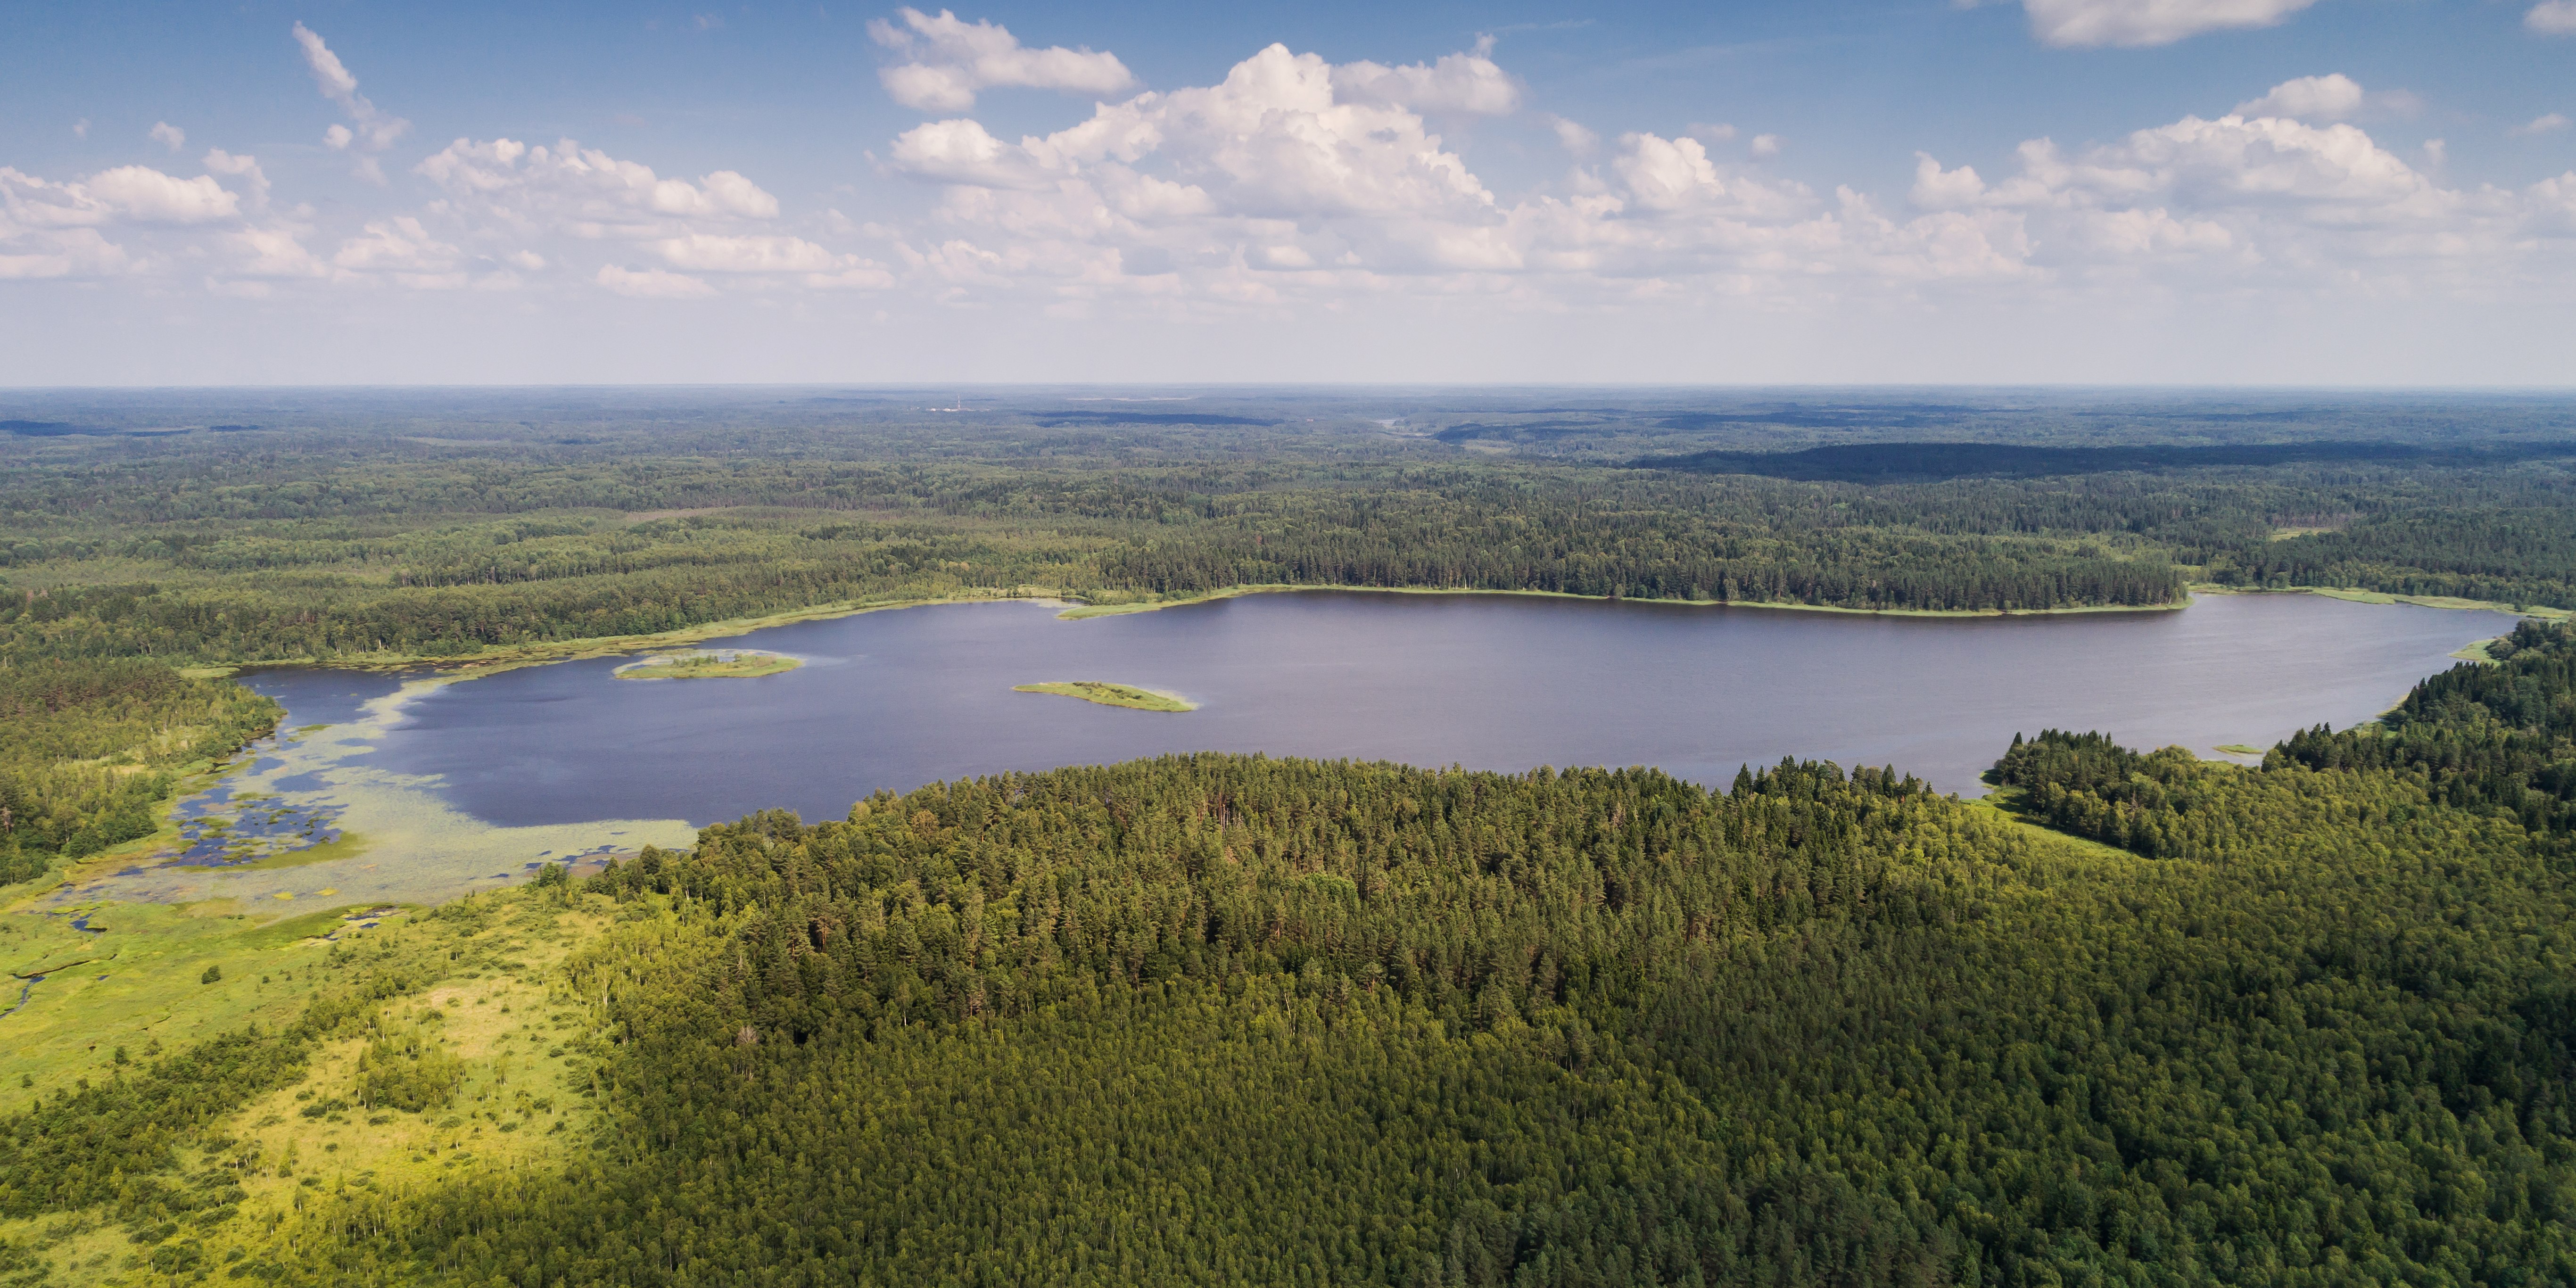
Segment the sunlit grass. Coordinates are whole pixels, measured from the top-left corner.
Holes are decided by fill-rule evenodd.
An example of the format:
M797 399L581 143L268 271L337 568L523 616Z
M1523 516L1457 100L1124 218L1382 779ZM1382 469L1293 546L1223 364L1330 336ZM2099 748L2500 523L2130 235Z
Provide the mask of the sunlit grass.
M660 655L618 667L612 674L619 680L643 680L721 678L753 678L784 673L802 667L802 659L755 650L715 650Z
M1178 696L1127 685L1098 681L1048 682L1015 686L1015 691L1067 696L1102 705L1159 712L1184 712L1196 709L1196 704Z

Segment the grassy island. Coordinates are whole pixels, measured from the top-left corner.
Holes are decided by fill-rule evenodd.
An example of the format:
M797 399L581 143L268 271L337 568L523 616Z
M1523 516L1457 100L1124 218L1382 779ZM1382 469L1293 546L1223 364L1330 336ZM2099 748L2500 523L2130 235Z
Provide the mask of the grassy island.
M1151 711L1184 712L1196 709L1196 704L1176 696L1126 685L1096 681L1049 682L1015 686L1014 691L1068 696L1103 705Z
M645 680L711 678L750 678L779 674L796 669L802 665L801 659L753 650L703 650L686 653L659 655L618 667L613 674L620 680Z

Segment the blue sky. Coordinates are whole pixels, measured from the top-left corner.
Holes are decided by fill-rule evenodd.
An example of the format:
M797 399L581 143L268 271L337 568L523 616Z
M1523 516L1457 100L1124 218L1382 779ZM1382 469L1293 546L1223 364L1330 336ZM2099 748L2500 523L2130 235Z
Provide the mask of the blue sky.
M2075 0L1777 5L997 5L948 11L837 4L398 6L19 5L0 26L0 383L1090 380L1877 381L2432 384L2570 384L2576 318L2576 0Z

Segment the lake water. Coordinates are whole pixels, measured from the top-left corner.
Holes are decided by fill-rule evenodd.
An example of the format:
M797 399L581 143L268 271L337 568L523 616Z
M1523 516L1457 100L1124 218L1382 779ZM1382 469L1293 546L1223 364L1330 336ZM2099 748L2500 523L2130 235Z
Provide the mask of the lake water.
M769 678L617 682L611 657L522 669L405 696L363 763L488 824L527 829L605 819L715 821L778 805L812 819L838 816L867 793L971 775L1204 749L1519 770L1541 765L1653 765L1712 786L1787 755L1893 767L1967 794L2018 730L2099 729L2134 747L2268 745L2303 726L2368 720L2466 644L2511 629L2504 614L2356 604L2308 595L2207 596L2180 612L1934 619L1524 597L1316 592L1259 595L1129 615L1064 622L1053 606L1026 602L919 607L774 628L725 641L803 657L803 669ZM289 725L344 722L397 688L392 677L280 670L244 678L290 707ZM1147 713L1011 691L1017 683L1101 679L1180 693L1202 705L1188 714Z

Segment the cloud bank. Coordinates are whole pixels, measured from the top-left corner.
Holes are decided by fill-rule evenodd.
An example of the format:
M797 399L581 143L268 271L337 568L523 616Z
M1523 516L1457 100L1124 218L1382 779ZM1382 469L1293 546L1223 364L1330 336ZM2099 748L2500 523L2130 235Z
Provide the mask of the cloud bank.
M195 173L159 160L55 178L0 166L0 278L139 282L150 289L293 298L336 292L534 292L639 310L880 295L911 310L995 308L994 316L1284 321L1350 318L1387 303L1462 304L1486 318L1666 308L1763 317L1835 317L1854 309L2122 307L2153 299L2232 308L2247 301L2550 301L2576 296L2576 171L2515 187L2447 183L2438 165L2365 129L2411 103L2328 70L2086 144L2031 137L2000 156L1917 155L1909 176L1825 185L1779 173L1780 136L1690 121L1612 134L1543 110L1484 42L1418 63L1336 62L1278 43L1250 53L1212 83L1142 91L1114 54L1082 48L1028 48L1002 26L907 8L876 27L889 95L931 115L872 149L884 184L910 187L917 216L863 224L797 195L795 175L761 179L731 167L680 175L576 141L470 136L404 155L409 124L376 108L318 34L292 30L314 84L342 113L325 140L342 151L399 162L375 208L323 214L273 185L257 158L212 147ZM2151 43L2285 19L2299 4L2032 1L2035 28L2058 43ZM994 86L1094 95L1053 130L1005 135L970 110ZM1454 139L1469 130L1524 130L1554 173L1511 191L1488 181ZM2515 132L2566 128L2549 114Z
M2064 47L2143 47L2162 46L2208 32L2273 27L2311 6L2316 0L2022 0L2034 35L2048 45Z
M1006 28L986 20L968 24L944 8L936 17L908 7L898 10L897 21L875 20L868 25L873 40L907 60L880 70L880 83L899 104L924 111L949 112L971 110L981 90L997 87L1023 87L1093 95L1115 94L1133 87L1136 79L1114 55L1089 49L1025 48Z

